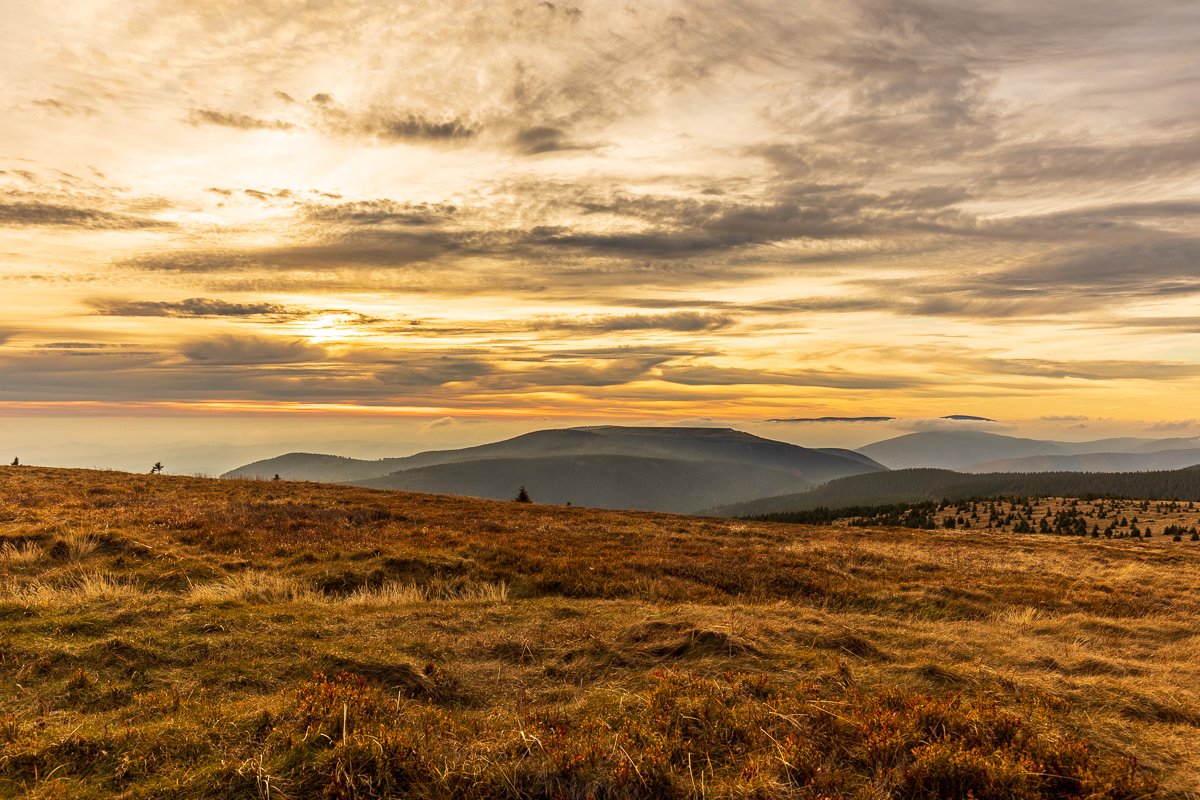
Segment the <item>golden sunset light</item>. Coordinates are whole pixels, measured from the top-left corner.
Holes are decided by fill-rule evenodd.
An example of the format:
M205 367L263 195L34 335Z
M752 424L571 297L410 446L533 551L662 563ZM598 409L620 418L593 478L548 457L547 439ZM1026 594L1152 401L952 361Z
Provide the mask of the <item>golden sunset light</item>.
M1090 416L1094 431L1189 423L1200 386L1195 295L1199 183L1192 52L1193 4L1002 4L965 14L955 4L619 3L165 3L10 4L4 8L0 220L4 236L0 297L0 401L14 410L75 401L106 406L116 415L151 402L194 409L322 407L330 417L370 409L456 416L535 414L564 418L706 418L743 426L781 417L887 415L921 420L961 412L1028 425L1046 417Z
M0 800L734 800L1200 800L1200 0L0 0Z

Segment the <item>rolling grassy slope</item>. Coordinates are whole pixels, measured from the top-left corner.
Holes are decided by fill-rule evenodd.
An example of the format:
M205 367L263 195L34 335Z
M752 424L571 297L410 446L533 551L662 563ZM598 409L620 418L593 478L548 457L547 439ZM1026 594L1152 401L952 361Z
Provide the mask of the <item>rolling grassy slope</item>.
M30 468L0 468L0 790L0 796L28 798L703 797L989 797L1188 798L1199 789L1200 671L1200 546L864 529L850 531L398 493L324 484L217 480Z

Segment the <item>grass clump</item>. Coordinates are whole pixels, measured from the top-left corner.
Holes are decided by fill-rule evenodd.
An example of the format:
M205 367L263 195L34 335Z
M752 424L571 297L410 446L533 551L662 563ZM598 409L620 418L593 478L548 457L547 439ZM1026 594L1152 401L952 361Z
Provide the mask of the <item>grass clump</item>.
M8 564L22 564L35 562L43 556L43 549L34 542L5 542L0 548L0 562Z
M255 570L249 570L228 576L218 581L191 586L187 599L200 603L225 603L233 601L261 604L304 602L319 602L321 598L318 593L293 576L284 573Z
M9 601L23 607L44 610L98 603L129 601L142 601L151 596L144 588L112 574L94 571L67 576L57 581L37 580L18 582L10 579L2 596Z

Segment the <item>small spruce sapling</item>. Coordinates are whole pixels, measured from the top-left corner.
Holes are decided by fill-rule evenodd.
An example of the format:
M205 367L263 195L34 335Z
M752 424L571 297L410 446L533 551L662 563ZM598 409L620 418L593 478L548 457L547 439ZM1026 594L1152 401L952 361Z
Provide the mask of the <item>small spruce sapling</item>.
M514 499L515 502L524 503L531 503L532 501L525 487L522 485Z
M159 474L164 470L164 465L160 462L155 462L150 471L150 474Z

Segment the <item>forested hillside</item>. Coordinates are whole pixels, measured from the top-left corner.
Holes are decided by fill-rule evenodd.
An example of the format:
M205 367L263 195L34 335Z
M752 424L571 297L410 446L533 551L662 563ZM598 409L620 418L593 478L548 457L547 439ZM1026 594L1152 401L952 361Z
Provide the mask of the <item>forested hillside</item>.
M712 509L711 513L718 516L752 516L818 508L837 508L948 499L953 500L996 497L1093 497L1106 496L1137 499L1200 500L1200 466L1180 470L1124 473L1082 473L1074 472L969 474L937 469L910 469L853 476L834 480L812 490Z

